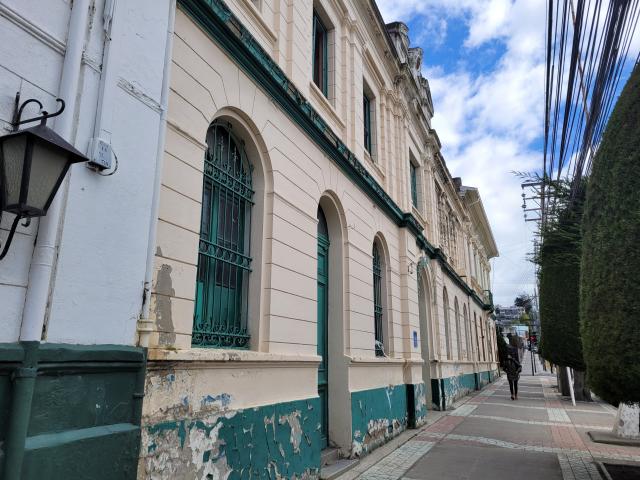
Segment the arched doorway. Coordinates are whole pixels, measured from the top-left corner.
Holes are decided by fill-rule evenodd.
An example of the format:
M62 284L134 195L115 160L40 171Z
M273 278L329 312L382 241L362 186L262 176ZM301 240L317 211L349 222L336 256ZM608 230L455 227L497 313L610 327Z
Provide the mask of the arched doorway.
M430 404L432 397L430 359L430 354L431 350L429 346L431 334L430 326L431 322L430 315L430 310L431 300L428 283L424 272L419 272L417 276L418 288L419 318L420 327L421 355L423 360L422 369L422 376L425 386L425 397Z
M328 447L329 435L329 383L328 332L328 307L329 285L329 249L330 245L328 225L322 207L318 206L317 215L318 220L317 235L317 354L322 358L318 370L318 393L320 400L320 427L321 449Z

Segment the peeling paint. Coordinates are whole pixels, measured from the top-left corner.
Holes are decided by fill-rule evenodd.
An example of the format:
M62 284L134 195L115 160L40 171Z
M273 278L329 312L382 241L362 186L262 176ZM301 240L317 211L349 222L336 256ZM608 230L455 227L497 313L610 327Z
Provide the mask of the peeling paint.
M189 410L189 415L182 419L149 424L146 420L143 432L143 452L147 452L143 460L144 476L159 479L184 478L232 480L241 479L285 479L310 480L318 478L320 463L319 433L315 427L318 422L319 402L317 398L246 409L230 410L231 398L228 394L209 394L199 400L200 410ZM163 412L177 413L185 405L181 402L178 406L164 408ZM189 400L186 404L193 405L193 401Z
M175 330L172 318L172 313L171 298L175 296L175 291L172 285L172 279L171 277L172 269L171 265L163 264L157 273L155 291L160 294L153 297L155 317L159 333L159 341L160 345L174 345L176 338ZM157 253L162 258L162 251L158 246Z
M201 401L201 407L215 407L219 409L226 409L230 405L231 401L231 396L225 392L221 394L215 396L209 395L204 396Z
M357 392L352 393L352 437L351 456L356 457L364 455L391 439L407 428L408 415L407 408L407 395L406 385L388 386L388 387Z
M425 424L426 422L427 410L426 387L424 383L413 384L414 394L414 424L411 428L415 428Z
M291 431L290 438L290 442L292 445L295 453L300 453L300 445L302 437L302 429L300 423L300 411L295 411L287 415L281 415L279 419L279 424L283 425L288 422Z
M445 410L451 408L455 401L475 390L480 389L492 382L495 377L495 372L491 371L485 371L477 373L462 374L450 377L438 379L432 379L432 390L434 407L441 410Z

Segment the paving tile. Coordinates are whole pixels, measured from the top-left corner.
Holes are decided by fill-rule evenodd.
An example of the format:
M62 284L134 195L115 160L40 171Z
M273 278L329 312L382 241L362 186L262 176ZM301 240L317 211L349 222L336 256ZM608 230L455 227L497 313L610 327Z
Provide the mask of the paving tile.
M548 417L550 421L555 422L560 422L571 423L571 420L563 408L547 408Z
M429 426L420 430L414 438L360 474L362 480L488 479L493 480L520 478L528 479L601 480L595 460L610 460L640 462L640 448L599 444L592 442L586 433L590 429L609 429L616 411L606 404L579 402L575 407L557 392L555 375L522 376L518 401L511 401L504 376L471 398L461 399L456 409Z
M396 480L402 476L413 464L427 453L433 446L435 442L428 442L411 440L400 447L369 469L362 473L358 478L364 480Z
M493 420L471 417L466 417L464 421L453 430L453 433L465 435L475 435L514 443L536 445L542 445L550 436L550 426L529 424L507 424Z
M484 415L502 417L514 419L525 420L546 421L548 418L546 408L542 407L528 407L511 402L510 404L497 402L493 403L484 402L484 403L478 405L477 409L472 413L475 415Z
M509 480L523 478L530 480L559 480L563 479L556 454L535 453L519 450L507 450L499 447L455 444L451 443L440 443L431 450L430 454L418 460L412 468L405 474L405 478L418 480L465 479L474 479Z

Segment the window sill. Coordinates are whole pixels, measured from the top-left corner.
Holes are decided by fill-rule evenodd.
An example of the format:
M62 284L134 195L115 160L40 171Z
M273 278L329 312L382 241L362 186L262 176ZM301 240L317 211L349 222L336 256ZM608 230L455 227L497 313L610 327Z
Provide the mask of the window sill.
M470 365L484 363L488 363L486 362L481 361L469 360L442 359L440 360L431 360L430 363L433 364L465 364Z
M310 83L310 91L311 95L321 108L322 112L326 114L332 121L338 125L341 129L345 129L345 124L339 115L330 101L316 85L312 80Z
M386 176L384 172L379 165L373 158L369 152L365 149L364 150L364 157L367 162L379 176L380 180L384 180Z
M256 366L306 367L316 369L321 360L320 356L288 355L254 351L205 348L194 348L182 350L161 349L148 349L148 361L170 361L209 364L223 365L230 368L245 368L251 365Z
M260 32L264 34L273 46L277 41L277 36L264 20L260 11L254 4L252 0L242 0L238 3L255 23L260 31Z
M412 213L418 220L421 224L423 228L426 228L426 224L427 224L426 220L421 211L412 204Z
M403 366L406 364L423 364L425 360L414 358L409 359L407 358L379 357L347 357L348 361L351 365L357 366L384 365Z

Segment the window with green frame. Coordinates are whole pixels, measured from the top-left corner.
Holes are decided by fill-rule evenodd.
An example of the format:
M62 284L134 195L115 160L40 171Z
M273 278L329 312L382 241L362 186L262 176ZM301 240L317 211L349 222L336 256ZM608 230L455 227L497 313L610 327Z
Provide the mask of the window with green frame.
M204 347L233 348L249 348L249 335L247 322L248 308L248 279L251 269L251 262L249 238L250 234L251 208L253 204L252 169L246 157L242 143L233 136L228 125L213 123L207 134L207 149L205 155L201 223L192 345Z
M373 287L374 309L374 322L375 344L375 352L376 356L384 356L383 312L384 313L382 300L383 262L377 242L374 242L372 251L373 259Z
M328 97L328 30L325 26L315 10L313 10L313 25L313 81L326 97Z
M411 192L411 198L413 207L418 208L418 202L417 173L418 167L410 161L410 170Z
M363 94L363 112L364 134L364 144L365 148L369 154L372 154L372 147L373 143L372 138L372 102L370 98L365 91Z

